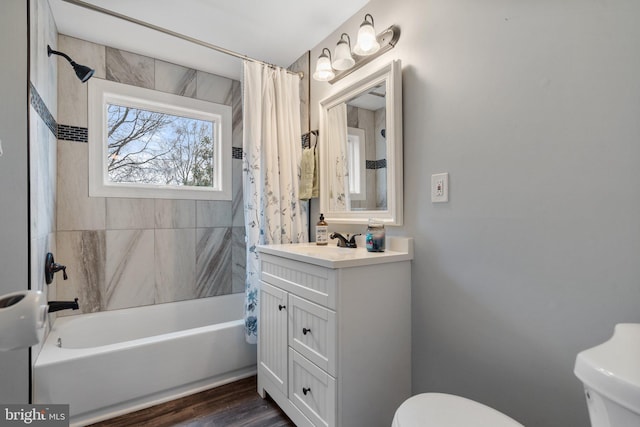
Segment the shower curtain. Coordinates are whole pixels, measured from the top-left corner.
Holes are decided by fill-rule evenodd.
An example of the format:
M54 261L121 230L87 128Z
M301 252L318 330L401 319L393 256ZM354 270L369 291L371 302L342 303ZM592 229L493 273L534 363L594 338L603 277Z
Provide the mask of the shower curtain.
M328 188L329 194L329 211L346 211L350 206L350 195L348 187L349 180L349 176L347 152L347 140L348 136L347 119L347 108L345 103L340 103L327 111L327 121L332 124L327 131L326 143L329 172Z
M257 325L259 309L259 264L255 245L307 242L307 225L306 203L301 202L298 197L302 146L301 141L299 77L279 68L275 68L244 60L243 115L244 130L243 141L243 190L246 239L246 256L245 336L248 343L257 343Z

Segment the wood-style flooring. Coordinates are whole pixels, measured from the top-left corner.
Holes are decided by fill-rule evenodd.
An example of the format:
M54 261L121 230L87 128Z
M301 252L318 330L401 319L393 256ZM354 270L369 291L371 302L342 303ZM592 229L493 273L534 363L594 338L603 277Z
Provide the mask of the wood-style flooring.
M262 399L257 392L256 376L253 376L236 382L145 409L111 419L92 425L92 427L124 427L129 426L170 427L229 427L233 426L252 427L296 427L274 402L270 398Z

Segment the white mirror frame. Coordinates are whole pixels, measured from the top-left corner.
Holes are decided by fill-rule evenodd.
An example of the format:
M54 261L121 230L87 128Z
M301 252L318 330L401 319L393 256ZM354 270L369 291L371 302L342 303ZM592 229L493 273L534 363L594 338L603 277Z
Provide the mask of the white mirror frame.
M320 102L319 126L320 130L320 209L329 223L354 224L366 224L370 218L374 218L388 225L403 225L403 157L401 61L395 60L370 75ZM329 182L327 145L328 125L328 110L335 106L348 101L383 82L386 82L386 125L387 163L386 167L387 191L387 210L335 211L328 210L329 205Z

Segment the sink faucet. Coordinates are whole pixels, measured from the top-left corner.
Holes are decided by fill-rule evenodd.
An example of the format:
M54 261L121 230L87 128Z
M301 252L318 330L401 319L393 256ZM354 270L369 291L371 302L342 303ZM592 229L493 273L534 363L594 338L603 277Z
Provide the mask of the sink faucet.
M50 301L47 303L49 307L48 310L49 313L68 309L76 310L79 309L78 298L73 301Z
M348 241L342 234L335 232L334 232L329 236L332 240L337 238L338 240L337 246L339 247L352 248L357 248L357 245L355 239L356 235L357 236L361 234L353 234Z

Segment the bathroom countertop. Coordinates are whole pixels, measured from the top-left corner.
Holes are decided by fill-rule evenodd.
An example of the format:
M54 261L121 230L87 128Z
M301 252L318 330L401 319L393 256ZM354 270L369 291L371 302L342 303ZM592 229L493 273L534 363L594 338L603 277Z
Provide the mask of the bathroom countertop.
M374 264L413 260L413 239L401 237L387 237L386 242L387 250L383 252L368 252L365 247L359 247L354 249L338 247L333 244L329 244L325 246L318 246L315 242L307 243L266 245L257 245L257 252L283 257L316 265L335 269L342 268L364 266Z

